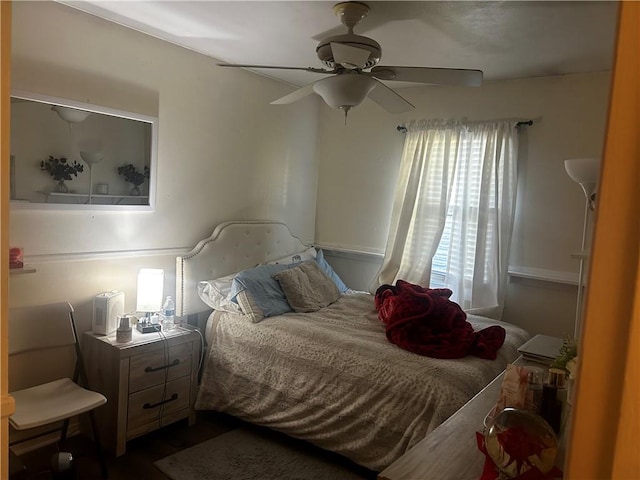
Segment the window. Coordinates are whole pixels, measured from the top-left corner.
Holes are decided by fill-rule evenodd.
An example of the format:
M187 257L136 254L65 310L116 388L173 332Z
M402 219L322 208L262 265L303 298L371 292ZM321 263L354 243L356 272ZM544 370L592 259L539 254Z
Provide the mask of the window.
M385 259L378 278L379 283L392 283L398 278L434 288L450 288L453 292L452 299L466 309L500 307L503 295L515 203L517 139L517 131L514 124L509 122L489 122L474 124L427 125L409 131L406 138Z

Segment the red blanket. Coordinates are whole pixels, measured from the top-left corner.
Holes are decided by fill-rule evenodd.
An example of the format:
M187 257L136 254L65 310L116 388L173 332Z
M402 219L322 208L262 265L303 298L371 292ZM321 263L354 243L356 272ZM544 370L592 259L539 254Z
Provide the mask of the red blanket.
M459 358L469 355L473 355L486 359L494 360L505 339L505 329L499 326L491 326L475 333L471 324L466 321L466 314L459 305L449 299L452 293L450 289L428 289L399 279L394 286L385 284L379 287L374 297L379 319L386 324L386 335L389 341L402 348L418 354L438 358Z

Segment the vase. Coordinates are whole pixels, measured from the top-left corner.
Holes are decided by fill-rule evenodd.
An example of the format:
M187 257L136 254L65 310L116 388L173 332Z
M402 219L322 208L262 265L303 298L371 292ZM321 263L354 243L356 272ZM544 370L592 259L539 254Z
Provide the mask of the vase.
M56 190L54 190L58 193L68 193L68 188L64 181L65 180L59 180L56 186Z
M135 196L139 196L141 193L140 189L138 185L134 185L130 192L130 195Z

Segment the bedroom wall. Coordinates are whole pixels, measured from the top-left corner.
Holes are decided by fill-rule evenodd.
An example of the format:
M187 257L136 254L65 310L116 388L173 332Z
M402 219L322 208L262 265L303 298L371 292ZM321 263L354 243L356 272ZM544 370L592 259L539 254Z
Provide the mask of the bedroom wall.
M394 191L404 136L396 130L396 125L422 118L483 120L509 118L534 120L534 125L522 129L520 136L518 203L510 259L510 266L526 272L576 281L579 263L570 256L580 248L584 207L584 197L580 188L565 173L563 159L601 155L608 102L610 74L598 73L494 82L488 82L481 88L425 87L402 89L401 93L417 107L413 112L400 115L389 114L369 101L350 112L346 128L339 112L323 107L320 134L320 165L316 225L316 244L335 249L361 252L354 257L341 252L328 257L340 275L349 278L353 288L367 289L380 264L388 230ZM511 276L503 319L522 326L532 332L560 336L573 332L577 287L573 285Z
M175 295L175 255L189 250L196 242L210 233L216 224L231 219L274 219L284 221L307 243L314 240L316 188L318 159L316 149L320 103L311 97L292 106L271 106L268 101L288 93L289 86L240 70L216 68L212 59L53 2L15 2L13 12L12 88L60 97L159 117L157 200L154 212L135 212L12 210L10 220L10 244L24 248L26 262L37 269L36 273L11 276L10 306L19 306L67 299L75 305L82 328L90 327L92 298L100 292L116 289L126 292L126 310L135 310L136 273L141 266L165 269L165 295Z

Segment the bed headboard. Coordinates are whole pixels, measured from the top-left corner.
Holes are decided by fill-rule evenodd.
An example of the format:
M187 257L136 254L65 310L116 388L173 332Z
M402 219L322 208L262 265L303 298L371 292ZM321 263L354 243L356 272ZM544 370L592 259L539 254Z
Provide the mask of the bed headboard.
M182 317L211 309L198 297L197 286L199 281L213 279L249 268L291 254L301 252L308 248L298 237L293 235L285 223L270 221L230 221L217 225L210 236L202 240L187 254L176 257L176 315Z

